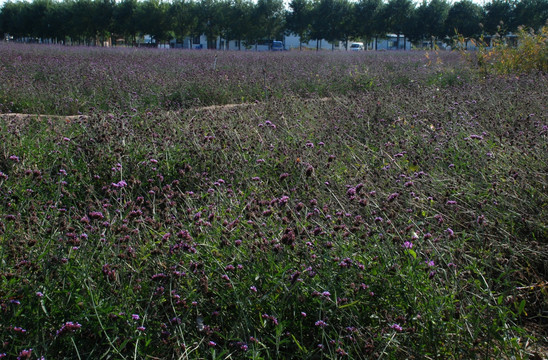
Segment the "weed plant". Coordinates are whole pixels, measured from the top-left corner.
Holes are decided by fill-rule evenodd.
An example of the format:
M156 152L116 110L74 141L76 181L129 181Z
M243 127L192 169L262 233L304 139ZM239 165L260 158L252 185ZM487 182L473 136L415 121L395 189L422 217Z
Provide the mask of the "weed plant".
M476 62L482 73L487 74L509 75L511 74L518 75L522 73L541 72L548 73L548 26L544 26L537 32L523 28L519 28L514 44L507 39L499 36L495 36L488 45L483 37L477 44L478 50L474 57Z
M89 358L140 359L232 358L245 359L302 358L400 359L405 358L496 359L541 356L546 337L548 214L548 124L546 114L547 79L545 74L482 78L451 55L440 54L434 63L422 54L326 55L327 66L319 54L221 54L217 71L208 70L210 53L131 51L21 47L4 47L3 67L24 63L54 68L40 86L51 93L34 92L28 74L15 78L2 71L4 88L18 89L7 107L28 102L20 109L46 111L47 96L90 92L77 101L93 106L78 118L2 116L0 126L0 357L63 359ZM169 75L202 66L200 92L216 91L227 94L225 100L260 99L262 69L266 58L276 69L269 84L270 100L243 107L185 108L167 112L161 103L146 103L146 96L159 98L184 88L184 75L174 79ZM75 78L63 72L70 57L84 54L89 67ZM103 68L104 89L88 74ZM65 113L62 99L51 112ZM224 65L221 56L234 57L235 61ZM258 78L248 84L241 75Z
M424 54L374 53L361 54L334 52L306 52L263 53L230 51L226 52L115 48L109 49L82 47L46 47L35 45L0 43L0 113L15 112L66 115L85 114L91 109L117 113L156 110L175 110L212 105L253 102L284 98L290 96L309 99L358 93L380 87L387 89L392 85L406 85L432 75L432 69L424 69ZM446 71L467 77L466 64L456 52L442 55Z

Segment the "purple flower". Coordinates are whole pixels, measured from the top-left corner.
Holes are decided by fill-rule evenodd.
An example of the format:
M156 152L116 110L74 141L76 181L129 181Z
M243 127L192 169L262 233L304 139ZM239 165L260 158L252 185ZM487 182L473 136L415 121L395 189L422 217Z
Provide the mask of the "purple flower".
M349 189L348 187L347 194L350 197L356 195L356 189L354 187L350 187Z
M406 249L411 249L413 247L413 243L408 241L406 241L402 246Z
M395 323L396 324L394 324L389 327L397 331L398 332L404 331L403 330L403 329L400 325Z
M26 359L30 358L30 357L32 353L33 349L31 348L32 349L27 349L23 350L20 352L18 358L17 356L17 360L21 360L26 358Z
M127 184L124 180L122 180L117 183L111 183L111 186L117 188L122 188L128 185Z
M132 319L135 320L139 320L140 318L141 317L137 314L132 314Z
M138 326L140 327L137 327L137 330L141 332L143 332L147 329L146 328L142 326Z
M289 199L289 197L285 195L281 197L278 201L279 204L282 205L287 203Z
M69 321L62 325L62 326L56 333L57 336L63 335L65 333L70 332L74 332L79 329L81 328L81 324L80 324L76 322L76 323Z
M326 323L322 320L319 320L315 322L315 326L322 327L320 328L325 328L328 324Z
M153 280L157 280L167 278L167 275L163 273L157 273L159 274L154 274L151 279Z
M103 212L93 211L89 213L89 217L92 219L103 219L104 217Z

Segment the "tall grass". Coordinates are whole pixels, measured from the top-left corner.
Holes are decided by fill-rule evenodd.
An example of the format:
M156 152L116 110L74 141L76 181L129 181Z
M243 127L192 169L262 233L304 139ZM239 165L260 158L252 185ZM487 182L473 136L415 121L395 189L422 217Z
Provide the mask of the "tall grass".
M288 94L244 107L183 108L167 113L163 107L136 106L134 110L98 104L77 119L3 116L0 122L0 215L0 355L9 358L250 358L259 359L282 358L524 358L542 354L546 301L548 225L546 181L547 169L546 75L541 74L483 79L449 54L433 65L421 54L366 57L328 55L319 63L317 54L251 55L275 63L309 64L306 71L295 65L284 75L288 83L270 82L268 91ZM323 77L299 78L301 72L328 74L330 65L337 70L341 62L348 62L340 84L328 84ZM329 89L330 99L293 92L299 81ZM117 58L123 64L125 53L90 51L88 58ZM230 55L236 63L224 63L227 74L239 74L241 55ZM22 57L48 53L45 48L15 48ZM202 85L204 93L211 82L224 86L216 72L209 72ZM130 57L153 62L158 52L133 52ZM168 53L167 58L196 59L197 53ZM130 68L119 72L119 78L136 76ZM262 61L247 70L261 74ZM443 80L456 73L454 83Z

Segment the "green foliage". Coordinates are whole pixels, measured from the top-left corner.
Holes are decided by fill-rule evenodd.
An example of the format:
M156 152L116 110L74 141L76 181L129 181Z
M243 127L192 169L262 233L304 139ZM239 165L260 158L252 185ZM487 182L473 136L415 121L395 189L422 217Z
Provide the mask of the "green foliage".
M476 57L477 64L483 73L504 74L519 74L539 71L544 73L548 72L548 26L544 26L537 32L520 28L517 35L517 39L512 39L501 37L494 37L489 47L480 39L480 45Z
M316 358L524 358L536 352L530 345L538 343L527 324L541 324L546 293L547 258L546 129L542 115L548 83L545 74L524 74L517 77L486 77L481 81L455 53L430 53L425 61L423 53L377 55L364 62L364 53L329 57L303 53L292 54L290 77L299 79L290 86L303 87L303 95L288 90L286 81L268 83L269 100L224 107L181 107L171 112L162 107L113 107L106 96L84 115L73 117L3 115L0 119L0 327L1 354L13 359L32 348L32 358L237 358L241 359ZM148 96L172 94L170 101L186 103L188 93L201 93L213 103L228 93L207 92L227 74L238 74L244 58L235 56L218 71L204 70L199 81L174 87L156 80L134 90L132 101ZM130 76L141 75L121 60L128 53L109 51L79 55L78 60L100 58L131 85L141 83ZM284 63L286 54L264 54L262 59L250 58L245 70L262 74L264 59ZM131 59L135 67L156 60L157 52L143 51ZM262 83L252 89L243 88L236 96L264 90ZM16 56L36 58L30 46ZM194 53L179 55L189 67ZM211 63L207 53L200 52L199 62ZM94 67L102 80L110 74ZM343 69L331 77L325 69ZM17 81L10 71L3 79ZM45 73L35 73L33 79L41 80ZM181 62L164 63L178 69ZM150 97L150 103L169 100ZM31 103L38 95L26 93ZM526 103L518 94L528 93ZM324 93L311 95L310 88Z

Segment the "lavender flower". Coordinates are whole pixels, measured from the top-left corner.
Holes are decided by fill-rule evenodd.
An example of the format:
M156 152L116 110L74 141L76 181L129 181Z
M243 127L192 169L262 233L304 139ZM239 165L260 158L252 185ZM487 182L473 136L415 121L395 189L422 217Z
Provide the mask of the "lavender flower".
M319 320L315 322L315 326L317 326L321 328L324 328L328 326L328 324L322 320Z
M64 334L68 332L74 332L79 329L81 328L81 324L72 322L69 321L62 325L62 326L58 331L57 329L56 335L59 336Z

